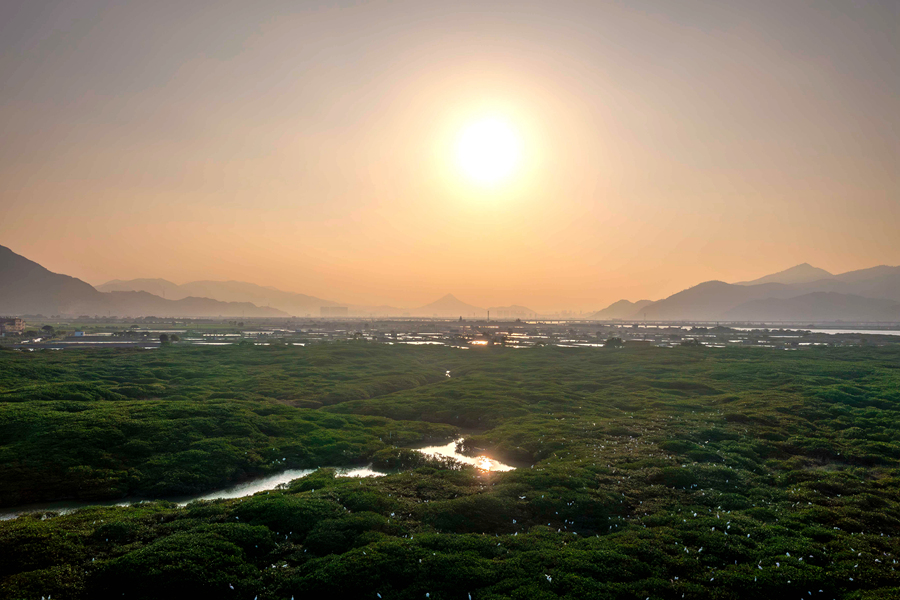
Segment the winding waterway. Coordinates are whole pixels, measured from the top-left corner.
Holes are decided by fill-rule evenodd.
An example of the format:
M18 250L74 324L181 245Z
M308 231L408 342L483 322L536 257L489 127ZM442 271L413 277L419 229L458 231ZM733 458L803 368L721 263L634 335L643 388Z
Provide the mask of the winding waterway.
M250 496L259 492L272 490L291 481L312 474L318 469L290 469L268 476L258 478L218 490L197 495L159 498L183 506L197 500L229 499ZM64 514L92 506L126 506L150 500L146 498L127 498L118 500L102 501L65 501L31 504L14 507L0 508L0 520L13 519L23 514L37 512L52 512ZM486 471L511 471L514 467L506 465L485 456L471 457L459 453L455 448L460 439L444 445L416 449L428 456L449 457ZM353 468L335 467L338 476L349 477L378 477L388 474L374 470L367 466Z
M208 500L238 498L252 495L258 492L272 490L295 479L314 473L318 469L291 469L272 475L258 478L214 491L195 495L158 498L162 500L174 502L181 506L197 500ZM147 498L136 498L132 497L118 500L100 501L64 501L32 504L5 508L0 508L0 520L12 519L23 514L35 512L55 512L61 514L66 514L82 508L94 506L129 506L136 503L151 501ZM361 468L336 468L337 476L352 477L373 477L385 475L386 473L375 471L366 466Z

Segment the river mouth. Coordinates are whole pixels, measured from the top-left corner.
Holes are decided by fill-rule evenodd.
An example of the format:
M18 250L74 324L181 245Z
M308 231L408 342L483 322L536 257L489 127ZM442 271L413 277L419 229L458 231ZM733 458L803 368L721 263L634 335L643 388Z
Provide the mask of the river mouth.
M52 512L63 515L88 507L130 506L137 503L163 500L183 506L195 501L203 500L231 499L251 496L260 492L274 490L295 480L316 472L318 469L292 469L247 481L214 491L194 495L156 498L135 497L105 501L63 501L44 503L38 503L0 509L0 520L9 520L28 513ZM428 456L442 458L452 458L458 461L475 467L481 471L504 472L514 470L513 466L507 465L483 455L474 457L463 455L457 451L457 444L464 439L460 438L446 444L414 449ZM318 467L322 468L334 468L338 477L379 477L389 474L367 467Z

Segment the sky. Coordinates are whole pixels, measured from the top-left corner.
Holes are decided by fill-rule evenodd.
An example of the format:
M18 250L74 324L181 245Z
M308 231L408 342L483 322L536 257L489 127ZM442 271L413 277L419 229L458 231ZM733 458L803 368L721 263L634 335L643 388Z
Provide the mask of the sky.
M518 304L537 310L595 310L619 299L659 299L705 280L745 281L804 262L835 272L900 262L900 8L898 2L629 0L315 2L277 0L235 1L28 0L4 2L0 40L0 243L48 268L98 284L116 278L160 277L179 283L197 280L243 280L352 304L420 306L449 292L479 307ZM485 185L461 169L459 136L476 122L500 120L516 136L516 167L502 180Z

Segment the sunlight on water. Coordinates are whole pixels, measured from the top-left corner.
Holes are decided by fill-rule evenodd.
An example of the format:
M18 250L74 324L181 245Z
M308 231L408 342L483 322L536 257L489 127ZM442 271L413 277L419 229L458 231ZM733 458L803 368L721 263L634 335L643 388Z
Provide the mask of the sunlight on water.
M201 500L231 499L245 497L261 492L272 490L313 473L318 469L290 469L279 473L245 482L215 491L198 495L162 498L182 506L194 501ZM49 511L65 514L90 506L126 506L149 499L135 498L120 500L87 502L67 501L12 507L0 510L0 520L8 520L29 512L44 512ZM463 437L444 445L421 448L417 450L429 456L442 457L450 457L484 471L504 472L514 470L516 467L504 464L490 457L482 455L472 457L457 453L457 443L462 442ZM367 467L336 468L336 475L346 477L378 477L386 474Z
M196 500L230 499L250 496L260 492L273 490L292 481L315 472L318 469L291 469L273 475L238 484L202 495L161 498L184 506ZM12 519L22 514L33 512L44 512L49 511L66 514L82 508L93 506L128 506L148 499L132 498L123 500L85 502L65 501L36 504L0 509L0 520ZM367 467L336 468L336 475L346 477L378 477L386 474Z
M177 501L181 505L185 505L194 500L209 500L238 498L252 495L262 491L272 490L281 485L290 483L293 479L298 479L313 473L318 469L295 469L284 471L272 476L257 479L203 495ZM366 466L358 468L336 468L336 476L351 477L374 477L386 475L385 473L375 471Z
M457 444L463 441L462 437L445 445L422 448L417 450L429 456L453 458L461 462L472 465L479 469L486 471L510 471L516 468L502 463L487 456L482 455L474 457L467 456L457 451Z

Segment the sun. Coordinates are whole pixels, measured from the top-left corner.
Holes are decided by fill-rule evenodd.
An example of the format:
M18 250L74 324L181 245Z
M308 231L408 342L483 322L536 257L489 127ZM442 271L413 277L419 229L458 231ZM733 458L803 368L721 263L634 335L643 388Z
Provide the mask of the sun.
M470 124L462 130L458 139L456 151L458 165L465 176L476 183L484 185L493 185L508 179L519 165L521 154L521 142L516 130L501 118L486 118Z

